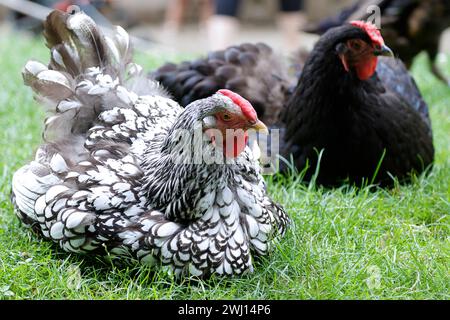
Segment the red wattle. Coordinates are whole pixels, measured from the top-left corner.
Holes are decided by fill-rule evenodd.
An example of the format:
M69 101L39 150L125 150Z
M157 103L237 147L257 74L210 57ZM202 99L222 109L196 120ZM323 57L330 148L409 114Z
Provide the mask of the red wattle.
M366 60L365 60L360 64L355 66L355 68L357 75L360 80L366 80L368 79L375 73L377 65L378 58L376 57L372 57Z

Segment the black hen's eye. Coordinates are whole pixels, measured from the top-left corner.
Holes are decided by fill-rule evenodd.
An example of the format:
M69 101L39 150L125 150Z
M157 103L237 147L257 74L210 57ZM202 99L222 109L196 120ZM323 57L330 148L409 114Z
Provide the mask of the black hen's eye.
M222 117L224 121L230 121L232 118L230 115L225 113L224 115L223 113L223 117Z
M368 48L368 44L364 41L359 39L355 39L353 40L349 40L347 43L348 48L355 53L361 53L367 49Z
M354 50L355 51L360 51L362 47L362 44L358 41L350 41L349 44L350 48Z

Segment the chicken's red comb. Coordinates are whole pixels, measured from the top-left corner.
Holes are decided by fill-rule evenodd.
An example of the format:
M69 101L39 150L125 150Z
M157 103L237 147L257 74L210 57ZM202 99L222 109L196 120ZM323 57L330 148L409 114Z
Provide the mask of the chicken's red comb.
M362 21L358 20L359 21L352 21L349 23L364 30L368 35L372 41L374 43L380 45L384 45L384 40L382 37L380 32L375 25L369 22Z
M240 107L242 112L246 118L250 121L256 121L257 119L257 114L250 102L238 94L230 90L225 89L221 89L217 91L219 93L230 98L234 103Z

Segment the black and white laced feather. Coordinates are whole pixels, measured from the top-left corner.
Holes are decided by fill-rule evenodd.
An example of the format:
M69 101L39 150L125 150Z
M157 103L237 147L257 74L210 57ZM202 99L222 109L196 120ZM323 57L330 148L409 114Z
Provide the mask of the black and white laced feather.
M103 36L93 21L82 12L71 14L54 11L47 18L44 32L51 55L49 66L33 61L27 63L23 72L24 82L34 90L39 100L49 108L50 116L45 120L44 143L38 148L34 160L14 173L12 184L12 198L19 218L43 236L56 242L66 251L105 253L105 248L113 255L131 257L145 263L169 265L177 274L188 273L199 277L214 273L231 275L253 270L253 258L267 253L269 248L285 231L289 221L283 209L269 198L257 161L248 147L231 163L225 165L173 164L173 152L177 147L177 140L170 135L176 128L191 129L194 123L228 98L217 94L205 99L194 102L184 109L168 97L158 83L141 77L141 67L131 62L131 50L127 33L118 26L113 37Z

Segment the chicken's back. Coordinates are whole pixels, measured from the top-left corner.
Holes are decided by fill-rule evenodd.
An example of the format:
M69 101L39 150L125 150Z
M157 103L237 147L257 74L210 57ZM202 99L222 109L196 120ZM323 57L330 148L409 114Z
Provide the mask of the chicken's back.
M252 44L247 43L230 47L224 50L211 52L205 57L192 61L186 61L179 64L168 63L151 73L149 76L159 81L181 105L185 106L194 101L211 95L221 88L232 90L249 100L257 112L260 119L270 126L276 124L279 119L279 115L290 93L289 89L295 80L288 75L288 68L270 47L262 43Z

